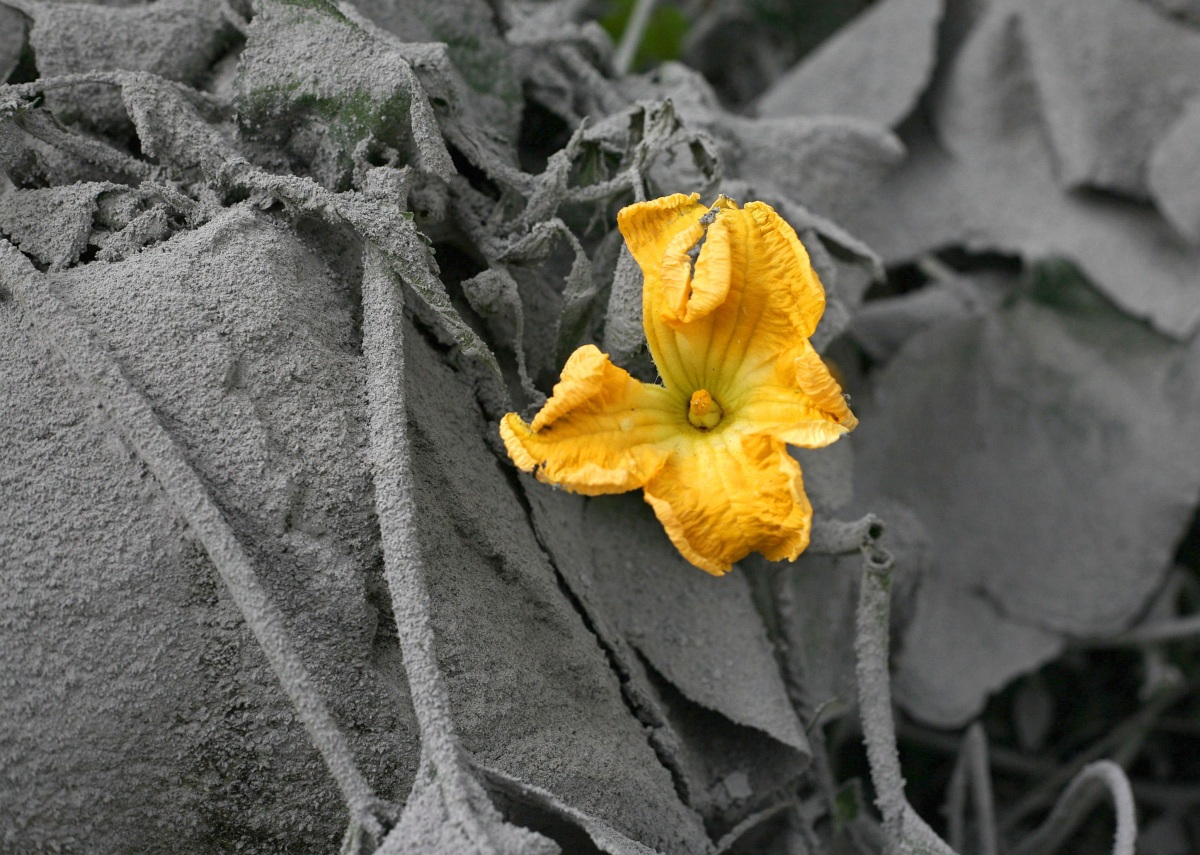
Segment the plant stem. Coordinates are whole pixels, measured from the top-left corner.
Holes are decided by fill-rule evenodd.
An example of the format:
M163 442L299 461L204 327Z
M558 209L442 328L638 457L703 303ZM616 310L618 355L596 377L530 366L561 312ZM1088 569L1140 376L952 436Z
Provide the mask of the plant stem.
M637 0L632 11L613 58L614 69L619 76L629 73L633 60L640 45L657 0Z

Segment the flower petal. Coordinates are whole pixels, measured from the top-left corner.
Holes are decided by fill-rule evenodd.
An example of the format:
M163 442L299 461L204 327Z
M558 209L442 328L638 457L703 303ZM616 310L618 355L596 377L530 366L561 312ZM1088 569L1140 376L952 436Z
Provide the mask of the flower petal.
M678 233L688 228L707 212L707 207L700 203L698 193L687 195L682 193L628 206L617 213L618 226L632 255L644 272L650 270L657 277L668 245Z
M668 388L683 386L685 394L705 387L719 400L733 396L746 386L746 377L776 363L780 355L813 333L824 309L824 291L794 230L765 203L751 202L743 210L723 196L707 211L691 197L678 196L625 208L617 218L627 241L639 247L635 255L645 276L643 321L653 357ZM652 243L642 231L656 223L669 223L668 232Z
M533 471L541 481L587 495L623 492L641 487L661 470L671 450L671 440L685 428L692 430L686 419L686 404L661 387L638 382L592 344L577 349L569 359L551 397L529 425L512 412L501 421L500 431L511 459L524 471Z
M744 209L754 220L758 230L758 248L756 255L769 260L772 281L783 283L787 299L782 301L797 331L807 339L812 336L825 310L825 292L816 273L812 267L808 254L793 228L768 205L762 202L749 202Z
M677 328L703 318L726 301L732 280L732 242L742 236L733 234L734 218L719 216L725 210L736 210L736 203L721 195L713 207L686 229L682 230L667 246L662 263L662 284L661 299L656 308L659 318L670 326Z
M682 444L657 474L644 486L645 499L652 507L673 543L691 563L717 576L730 571L732 563L756 550L771 560L794 560L808 544L813 510L805 494L799 465L787 454L784 442L767 436L740 436L730 430L706 435L702 440Z
M759 380L752 378L742 395L730 402L730 408L747 433L770 435L794 445L811 448L823 447L830 444L857 426L857 419L851 411L840 386L820 356L806 339L780 356L772 377Z
M689 365L694 355L690 350L681 354L673 331L662 323L659 317L663 301L664 275L673 282L675 299L686 298L686 285L679 284L681 279L690 280L692 260L687 253L703 237L704 229L700 221L709 209L699 202L699 194L676 194L671 196L627 206L618 212L618 226L630 251L643 273L643 323L651 355L667 388L680 391L691 385Z

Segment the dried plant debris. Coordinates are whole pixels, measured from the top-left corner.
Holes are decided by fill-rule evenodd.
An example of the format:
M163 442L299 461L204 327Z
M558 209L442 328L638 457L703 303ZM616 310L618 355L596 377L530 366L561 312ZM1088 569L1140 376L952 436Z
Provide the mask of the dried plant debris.
M6 0L8 6L26 14L32 23L28 37L41 76L47 78L92 71L111 70L146 71L165 78L195 85L203 79L213 61L220 55L235 33L229 19L234 15L226 3L203 0L162 0L153 4L114 8L83 3L44 2L40 0ZM69 122L79 122L108 134L121 134L129 123L116 91L101 85L84 85L47 94L47 104L56 117Z
M1186 0L905 0L672 4L686 28L673 61L618 73L638 35L635 15L622 52L591 16L600 8L570 0L173 0L81 3L0 0L0 488L0 644L1 840L12 851L344 852L660 855L1031 851L1073 837L1074 851L1132 853L1134 799L1144 823L1138 851L1163 855L1200 848L1187 740L1195 740L1200 480L1200 13ZM812 339L862 417L853 439L798 453L815 513L812 547L792 565L749 559L718 580L686 564L636 496L582 497L546 489L510 467L495 428L501 413L541 407L571 350L593 341L645 382L656 379L643 334L642 277L614 224L622 206L677 192L765 201L795 228L826 288L826 312ZM1097 782L1113 797L1118 839L1088 811Z
M87 182L72 185L34 189L10 189L0 197L0 230L25 253L40 263L55 269L62 269L75 263L86 249L92 234L94 216L99 206L98 199L102 194L122 190L121 186L107 182Z

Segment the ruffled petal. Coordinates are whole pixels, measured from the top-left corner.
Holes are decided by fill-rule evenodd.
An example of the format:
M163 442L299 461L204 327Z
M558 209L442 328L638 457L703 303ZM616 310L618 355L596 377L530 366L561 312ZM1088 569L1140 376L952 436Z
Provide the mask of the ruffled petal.
M798 446L813 448L829 445L856 427L857 419L851 411L840 386L822 359L808 341L804 340L790 350L781 355L770 377L752 378L740 396L731 402L731 410L739 429L746 433L766 434Z
M641 383L617 366L593 344L578 348L568 361L551 397L529 425L512 412L504 417L499 429L511 459L524 471L534 471L539 480L587 495L625 492L642 486L662 469L671 451L672 441L685 428L692 430L686 419L687 402L679 400L662 387Z
M750 376L774 366L781 354L812 334L824 310L825 294L806 252L792 228L765 203L753 202L741 209L724 196L710 209L705 209L692 197L677 196L625 208L617 219L642 269L645 280L643 320L652 354L668 388L682 387L686 394L704 387L719 401L740 393ZM657 241L650 241L643 231L665 221L668 231Z
M700 203L698 192L689 195L682 193L628 206L619 211L617 216L618 226L632 255L644 272L648 270L657 276L668 246L678 233L688 228L707 212L707 207Z
M770 269L769 279L782 285L782 293L780 301L796 330L807 339L812 336L825 310L825 294L824 289L812 265L808 254L793 228L768 205L762 202L749 202L744 209L754 219L758 232L759 253L765 262L760 268L760 273Z
M679 234L667 245L662 263L662 291L655 308L658 319L676 329L700 319L717 309L728 297L732 279L732 244L742 236L735 233L736 218L719 216L725 210L736 210L736 204L722 195L714 205Z
M770 560L793 560L808 546L813 511L804 491L799 465L787 454L784 442L767 436L740 436L730 431L707 434L702 440L684 443L644 488L645 500L651 505L673 543L691 563L717 576L730 571L732 563L757 550Z

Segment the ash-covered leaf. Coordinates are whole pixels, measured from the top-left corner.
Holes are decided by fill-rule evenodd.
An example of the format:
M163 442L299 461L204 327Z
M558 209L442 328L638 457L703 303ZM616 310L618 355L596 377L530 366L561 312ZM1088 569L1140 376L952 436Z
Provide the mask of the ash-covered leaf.
M127 111L134 124L141 149L144 154L157 160L174 177L182 180L213 176L223 164L239 157L239 152L231 138L233 128L214 115L219 112L202 94L150 74L126 73L113 76Z
M996 298L993 291L1006 290L1011 283L1003 274L991 275L982 274L974 276L958 276L936 281L916 291L890 298L866 302L855 315L851 328L854 338L871 358L885 363L912 337L924 329L979 313Z
M708 828L727 831L757 809L771 803L802 773L809 756L808 742L788 698L774 654L745 579L737 572L719 578L702 575L676 552L648 507L636 496L608 496L590 499L544 490L526 480L535 525L570 590L576 596L628 681L630 697L644 719L654 727L654 740L676 775L690 806L703 813Z
M831 515L853 502L854 455L853 446L848 440L841 440L829 446L813 449L791 446L788 451L801 465L805 489L817 514Z
M443 43L457 79L464 110L476 125L500 141L503 147L514 154L522 107L522 91L515 71L512 48L506 44L503 31L504 17L486 0L407 0L403 4L385 0L357 0L352 8L404 43Z
M937 28L942 15L944 0L884 0L873 4L776 81L756 102L757 115L768 117L834 115L856 117L883 127L894 127L910 113L930 79L936 57Z
M0 560L10 577L0 606L0 706L13 754L7 767L0 830L12 851L47 851L79 840L95 851L195 851L210 845L217 820L225 846L252 851L267 837L291 851L333 851L346 821L338 793L214 568L151 474L122 439L72 360L18 300L0 300L0 418L10 438L0 467L0 484L11 507L0 522ZM82 265L29 284L50 290L113 358L200 475L254 562L259 578L286 618L288 633L340 723L369 781L390 798L403 799L417 769L419 741L374 558L378 551L350 282L332 272L315 245L278 219L239 205L208 225L120 263ZM80 799L103 809L79 811Z
M1157 207L1175 230L1195 247L1200 247L1200 147L1195 143L1200 137L1200 98L1195 98L1166 134L1160 139L1149 160L1147 182Z
M122 260L134 254L147 245L160 242L168 237L172 230L170 219L172 213L166 205L158 204L144 210L118 231L104 236L98 236L96 242L100 249L97 256L100 260L109 262Z
M1143 4L1121 0L1038 0L1021 4L1019 30L1037 88L1040 111L1053 146L1059 184L1068 187L1094 187L1114 191L1135 199L1148 199L1146 162L1188 100L1200 94L1200 32L1166 19ZM953 151L976 144L975 138L958 140L948 135L947 142Z
M359 146L364 145L377 157L390 150L429 173L446 180L455 172L427 98L409 63L394 42L371 34L344 16L330 3L315 9L276 0L264 0L248 31L246 48L241 57L237 79L239 124L247 138L286 150L296 171L309 174L332 190L348 188Z
M595 635L564 591L553 564L543 552L509 474L488 445L492 429L478 407L470 381L449 368L419 334L405 334L414 484L421 499L417 512L425 581L430 594L436 649L462 744L480 764L550 793L573 809L597 818L630 839L669 855L691 855L709 849L700 818L680 802L670 775L652 749L644 728L627 707L620 682Z
M672 547L651 512L638 496L584 500L582 517L585 528L594 533L592 584L613 624L650 664L692 701L720 713L737 724L756 728L799 753L807 753L807 742L786 694L772 650L741 573L718 578L700 574Z
M511 19L511 28L507 34L514 68L530 99L540 104L574 128L584 117L596 118L613 113L628 104L617 83L606 75L612 42L596 22L579 23L570 2L514 2L507 6Z
M794 565L777 565L772 572L783 574L782 587L776 589L782 636L785 642L789 673L797 706L810 724L847 714L857 707L854 646L854 620L860 577L855 570L862 562L858 556L845 557L802 555Z
M94 215L98 206L98 198L104 193L121 189L119 185L103 182L73 184L65 186L25 190L0 188L0 231L25 253L44 265L56 270L73 265L86 249L92 233Z
M789 198L818 213L839 221L866 199L901 160L904 150L896 138L881 127L863 120L833 117L815 118L792 118L747 120L730 118L722 124L735 134L728 148L722 151L734 176L762 186L772 185ZM721 137L721 127L714 125L710 130L716 136Z
M495 267L486 270L462 282L462 290L472 309L483 317L493 338L502 344L507 346L514 356L519 380L523 390L534 403L545 398L536 388L528 371L525 345L525 320L518 283L506 267Z
M0 84L6 82L19 63L27 39L25 19L16 9L7 6L0 6Z
M6 93L5 103L0 103L0 168L12 183L21 187L36 188L71 184L77 182L136 182L150 176L148 165L130 156L107 142L67 129L43 107L34 107L30 103L36 95L13 96L15 87Z
M241 160L227 164L218 177L230 186L259 193L283 203L295 211L319 216L332 226L349 224L360 238L382 250L393 269L435 315L455 344L468 356L480 359L496 378L500 378L500 369L490 348L463 319L452 303L446 287L437 274L436 264L426 238L416 228L409 213L399 207L399 200L381 198L375 187L369 194L352 191L333 193L309 178L288 175L278 176L262 172Z
M767 117L751 119L731 114L722 108L708 84L694 72L676 64L668 64L654 73L625 84L635 96L669 99L683 124L715 139L715 152L724 166L724 177L749 184L762 193L772 189L791 201L836 220L862 202L898 163L905 152L895 137L883 127L862 119L834 117ZM659 188L664 193L689 188L670 186Z
M763 569L769 572L772 585L773 631L778 635L792 699L810 731L815 725L853 713L858 707L855 617L860 591L862 557L856 553L837 555L820 554L813 546L794 563L763 564ZM893 556L895 563L893 610L902 622L908 611L911 592L928 566L931 547L926 530L910 510L898 503L871 496L868 505L859 500L840 512L844 516L854 516L856 511L868 506L872 515L883 521L884 533L878 544ZM801 457L806 489L815 495L811 456ZM851 437L819 451L852 448ZM822 510L814 499L818 518L833 519L832 510Z
M1061 185L1084 182L1135 192L1127 178L1132 169L1144 180L1148 156L1196 84L1190 72L1159 77L1123 43L1142 44L1152 35L1163 43L1150 52L1177 70L1191 64L1196 36L1133 3L1117 3L1125 9L1097 23L1089 9L1098 4L1058 2L1044 6L1008 0L986 5L973 17L955 13L958 53L948 57L932 92L933 135L918 116L901 130L911 156L876 194L845 216L845 223L891 262L909 261L928 251L953 246L1015 254L1029 261L1058 256L1070 259L1119 305L1171 335L1186 336L1200 325L1200 304L1194 286L1200 274L1200 255L1149 207L1111 195L1071 191ZM1057 30L1053 41L1034 21L1055 11L1093 22L1113 49L1114 63L1137 63L1137 72L1126 85L1115 71L1088 75L1076 67L1073 33ZM1110 51L1094 45L1079 61L1107 63ZM1126 108L1140 119L1128 128L1118 126ZM1147 104L1129 105L1141 97Z
M788 0L757 0L753 4L737 0L715 0L694 8L699 11L687 36L684 57L688 65L702 72L727 104L749 104L801 57L811 52L871 3L866 0L810 0L801 4Z
M623 244L615 267L605 317L603 346L617 364L629 367L628 363L646 347L642 311L642 296L643 278L635 260Z
M1069 635L1115 633L1134 619L1169 569L1174 546L1200 496L1200 458L1192 452L1200 438L1200 361L1196 345L1177 344L1121 314L1062 264L1045 268L1027 294L988 314L938 324L911 338L879 377L872 406L864 408L854 439L858 453L858 499L870 508L878 499L895 499L911 508L930 532L932 565L917 589L915 611L902 639L896 695L914 715L941 724L958 724L979 710L988 692L1053 655Z
M915 118L901 132L910 156L869 199L844 214L844 223L891 264L911 261L931 251L958 246L977 251L1010 253L1030 262L1056 257L1071 259L1111 299L1134 316L1146 318L1159 330L1183 338L1200 326L1200 306L1195 285L1200 275L1200 252L1186 244L1152 208L1110 196L1063 191L1055 181L1054 163L1036 108L1036 93L1010 41L1016 35L1000 25L970 39L962 61L978 79L962 82L957 96L946 98L938 108L938 120L969 123L974 143L950 156L924 122Z
M88 71L143 71L171 80L196 84L229 43L233 32L222 3L209 0L163 0L150 4L119 8L83 3L43 2L39 0L14 0L10 5L25 12L33 22L29 37L40 77L47 78ZM102 84L87 84L47 93L46 102L57 117L68 122L78 121L107 133L121 135L129 124L116 89Z
M1015 678L1031 672L1062 654L1065 644L1062 636L998 612L995 606L979 596L936 577L924 580L896 657L893 696L897 704L919 720L944 728L960 727L979 714L989 696L1001 690Z

